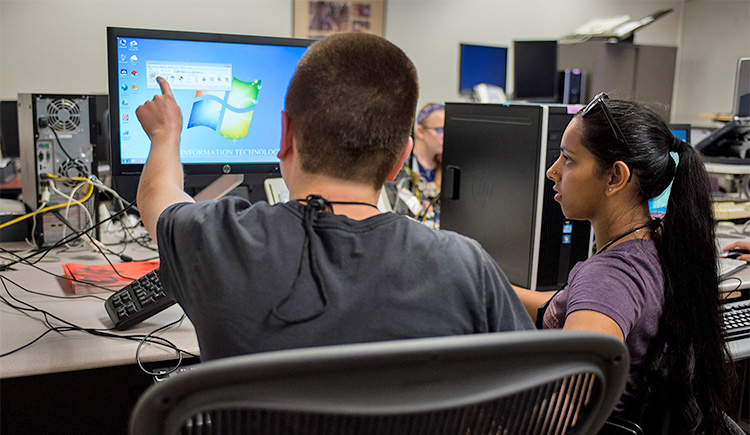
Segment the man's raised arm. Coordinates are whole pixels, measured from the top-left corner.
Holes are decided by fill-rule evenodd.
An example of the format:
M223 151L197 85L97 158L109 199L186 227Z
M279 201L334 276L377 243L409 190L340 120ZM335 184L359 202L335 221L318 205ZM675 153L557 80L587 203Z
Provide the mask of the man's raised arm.
M181 202L195 202L192 198L184 192L184 177L179 155L180 138L182 127L182 115L180 109L177 105L168 83L164 78L158 76L157 80L161 88L162 94L154 96L152 100L146 102L135 111L138 119L151 141L151 148L140 179L137 195L137 203L143 223L151 237L156 241L156 225L159 217L166 208L173 204Z

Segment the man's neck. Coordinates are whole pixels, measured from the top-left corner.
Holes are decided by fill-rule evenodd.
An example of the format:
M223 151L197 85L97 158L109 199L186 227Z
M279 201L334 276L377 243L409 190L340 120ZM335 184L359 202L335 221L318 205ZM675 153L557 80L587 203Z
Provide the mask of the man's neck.
M293 186L289 186L291 200L303 200L309 195L321 195L326 201L337 202L356 202L370 204L376 206L380 192L368 185L353 183L349 181L318 175L308 175ZM334 210L336 214L343 215L356 220L362 220L380 213L376 208L359 204L334 204Z

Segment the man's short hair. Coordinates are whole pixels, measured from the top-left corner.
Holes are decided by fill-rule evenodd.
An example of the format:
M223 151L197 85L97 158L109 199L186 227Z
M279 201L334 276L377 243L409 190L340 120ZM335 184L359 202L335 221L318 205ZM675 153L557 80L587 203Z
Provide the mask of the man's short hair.
M380 188L403 151L411 132L418 95L418 83L416 69L403 51L383 38L363 33L345 33L333 35L312 44L299 63L288 90L286 101L286 108L297 143L302 169L309 173L364 183Z

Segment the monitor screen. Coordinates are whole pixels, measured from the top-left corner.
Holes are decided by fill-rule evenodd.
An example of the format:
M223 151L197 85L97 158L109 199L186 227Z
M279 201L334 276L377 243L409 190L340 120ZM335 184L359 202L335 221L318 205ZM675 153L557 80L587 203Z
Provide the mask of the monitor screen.
M514 41L514 99L538 102L555 102L557 98L556 84L558 79L557 56L557 41Z
M156 78L161 75L168 81L183 116L180 155L186 174L273 173L279 171L277 154L280 145L282 113L287 89L299 60L313 40L155 30L109 28L107 37L109 82L111 147L110 154L113 175L139 174L149 153L150 141L136 118L136 108L161 92Z
M506 89L507 60L507 47L488 46L465 44L461 43L460 48L459 89L460 94L469 94L477 84L484 83L500 87L504 90Z
M738 61L735 82L733 113L734 114L740 117L750 117L750 58L740 58Z

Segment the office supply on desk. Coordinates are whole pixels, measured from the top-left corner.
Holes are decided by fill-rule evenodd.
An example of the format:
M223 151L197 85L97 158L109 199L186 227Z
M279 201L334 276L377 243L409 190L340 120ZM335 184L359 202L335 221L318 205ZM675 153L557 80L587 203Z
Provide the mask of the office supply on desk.
M730 275L735 272L745 267L747 267L748 263L744 261L732 258L726 257L719 257L718 261L719 269L718 273L720 278L723 278Z
M750 201L714 201L713 206L714 216L716 220L727 220L750 219Z
M721 306L721 311L724 323L724 330L725 336L728 341L738 340L750 337L750 300L741 301L728 303Z
M135 435L178 433L183 426L203 434L224 433L267 433L261 428L272 427L275 434L330 433L326 428L337 427L337 434L452 433L544 433L595 434L605 423L624 388L629 367L629 356L622 342L604 334L580 331L547 330L482 334L342 345L280 351L226 358L208 362L150 387L140 398L130 419L130 434Z
M124 287L109 297L105 303L107 313L117 329L126 330L162 311L177 303L164 293L158 274L157 268Z
M119 290L136 279L141 277L159 267L159 260L154 261L136 261L114 264L105 264L95 265L72 263L65 263L62 265L66 278L68 278L70 284L68 293L72 294L93 293L99 293L108 289L114 291Z

